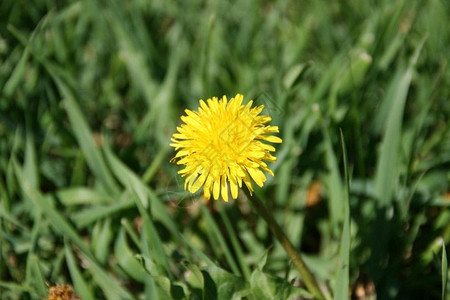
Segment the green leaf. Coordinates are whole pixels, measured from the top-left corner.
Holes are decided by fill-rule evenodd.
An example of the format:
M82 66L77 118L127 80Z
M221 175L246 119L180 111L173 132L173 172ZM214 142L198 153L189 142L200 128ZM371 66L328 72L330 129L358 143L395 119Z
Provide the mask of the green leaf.
M45 284L45 280L40 267L39 259L36 254L30 254L27 263L27 268L29 263L30 265L30 276L33 276L32 277L28 279L29 283L35 287L38 294L42 295L46 295L47 293L47 289Z
M252 274L250 281L251 292L252 296L256 299L294 299L298 297L309 299L313 299L312 295L305 290L294 286L283 279L267 274L258 269L256 269Z
M142 259L145 267L149 274L147 274L145 278L153 280L156 282L158 289L157 288L158 295L157 297L155 293L151 299L154 299L159 296L160 299L168 299L169 297L172 299L185 299L185 295L188 289L186 285L182 283L169 279L167 276L161 275L158 273L156 265L154 261L149 257L145 255L136 256Z
M208 235L210 238L212 243L217 246L215 249L219 249L223 252L228 263L233 271L234 274L241 274L238 268L235 260L216 223L212 217L208 210L202 202L201 209L207 226L206 229L209 233Z
M173 220L168 213L161 201L150 188L146 186L144 182L131 170L121 161L116 157L108 146L104 148L106 157L111 167L112 171L120 182L131 191L135 193L144 208L148 208L149 203L148 198L150 201L152 216L157 220L158 220L166 226L176 239L178 235L177 227Z
M144 256L145 254L152 258L158 268L158 275L166 275L170 276L169 262L168 257L165 251L164 246L160 237L152 220L140 201L139 202L138 197L134 197L136 205L142 218L141 241Z
M248 265L245 260L244 253L244 252L240 244L236 233L232 226L228 216L226 210L221 209L219 212L222 220L225 226L228 236L229 237L231 241L231 245L233 246L234 253L236 254L237 260L244 276L246 280L248 280L250 276L250 270Z
M55 82L64 98L64 107L69 117L70 123L79 144L83 152L88 165L98 178L112 195L118 194L118 187L105 162L101 152L95 144L94 138L87 121L84 117L82 112L73 94L68 87L56 74L56 72L52 72L50 67L50 72L53 76Z
M104 264L107 262L108 256L110 252L110 246L112 242L114 237L114 233L111 227L111 218L105 218L104 222L98 221L97 223L98 227L93 228L99 228L96 234L92 234L92 244L94 255L100 264Z
M146 273L144 269L130 249L126 241L126 238L124 228L120 228L119 233L116 240L114 251L115 256L118 260L119 265L135 280L140 282L144 282L145 277L150 275Z
M266 266L268 254L270 249L266 249L263 254L259 260L257 266L258 264L258 269L262 271L263 271L265 264Z
M86 283L79 269L71 250L70 250L69 246L66 242L64 247L67 264L71 278L71 280L74 286L75 292L84 300L94 300L95 298L93 295L91 290Z
M322 118L320 118L324 137L325 149L325 155L328 172L325 177L325 184L328 188L329 208L329 212L331 217L332 227L337 229L337 226L343 222L344 212L344 204L345 194L344 187L341 180L337 158L333 147L329 129ZM337 230L332 233L337 235Z
M47 196L46 198L26 180L23 178L22 171L19 166L15 162L16 175L23 191L31 200L36 207L46 216L53 228L63 236L67 237L77 245L81 249L86 253L90 253L89 249L75 230L70 223L68 223L66 218L61 215L54 207Z
M388 207L392 203L394 190L398 180L399 164L399 152L404 108L410 86L412 76L417 58L422 48L425 39L424 38L417 48L411 60L410 64L406 70L400 70L390 84L386 97L384 101L389 104L389 109L387 109L387 119L385 124L382 142L376 170L376 179L375 177L377 200L381 207Z
M132 294L125 289L117 279L110 275L107 271L102 268L92 259L88 256L83 253L80 253L82 259L85 260L89 267L87 269L92 275L94 280L100 287L108 299L116 300L136 299Z
M448 277L448 264L446 250L445 243L443 240L442 245L442 260L441 258L442 264L441 268L442 276L442 300L445 300L446 298L447 287Z
M92 223L102 218L106 218L113 214L129 208L134 206L134 204L129 198L125 198L125 195L129 197L129 193L125 192L122 197L121 196L119 201L113 204L107 205L91 206L73 214L72 218L78 228L82 228L87 226Z
M345 300L349 298L349 281L350 247L350 222L349 201L350 179L349 181L348 168L347 155L344 137L341 130L341 142L343 154L344 168L346 186L345 187L345 195L344 218L344 223L341 236L340 246L340 250L336 275L336 281L334 291L334 299L339 300Z
M99 191L94 190L86 187L70 187L68 188L61 189L57 191L57 195L61 202L66 206L80 205L87 204L93 205L98 204L102 204L111 203L115 202L113 198Z
M239 297L244 294L248 291L248 283L241 277L228 272L220 268L214 267L210 267L202 271L204 284L204 299L218 299L216 300L240 299Z

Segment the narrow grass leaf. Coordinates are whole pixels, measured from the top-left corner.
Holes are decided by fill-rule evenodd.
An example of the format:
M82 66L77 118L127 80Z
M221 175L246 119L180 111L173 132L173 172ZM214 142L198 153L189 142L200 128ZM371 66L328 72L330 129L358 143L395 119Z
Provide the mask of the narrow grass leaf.
M83 115L73 94L67 85L62 82L56 75L53 75L55 81L61 93L64 97L64 107L69 117L70 123L79 144L83 152L88 165L105 187L112 195L116 195L118 192L118 187L107 166L100 151L97 147L94 140L93 135L86 120Z
M110 165L113 172L119 181L126 187L137 195L139 200L144 208L148 208L148 199L150 199L151 205L152 217L164 224L174 237L178 237L178 230L176 225L159 198L155 194L151 189L146 186L144 182L121 161L113 154L110 148L107 145L104 149L105 151L105 155Z
M111 203L111 204L115 202L113 198L99 191L94 190L86 187L70 187L68 188L59 189L56 194L62 204L66 206L84 205L87 204L91 205Z
M264 272L257 268L252 274L250 281L251 295L258 299L295 299L297 296L301 299L313 299L313 296L307 291L301 288L296 287L283 279L268 274Z
M23 293L24 292L29 293L29 294L37 299L42 298L42 295L38 295L35 290L31 286L20 284L13 282L0 281L0 287L10 290L17 294Z
M143 253L145 254L140 255L136 255L136 258L140 260L144 268L150 275L144 277L145 293L148 299L153 299L157 300L160 299L158 292L158 288L156 284L155 279L159 274L156 264L153 261L149 256L149 251L148 253L149 248L147 243L145 240L142 242L143 246Z
M92 259L84 253L81 254L82 259L86 261L89 266L87 269L92 275L95 281L100 287L108 299L115 300L120 300L137 299L125 289L117 279L111 276L101 267Z
M71 250L70 249L69 245L65 242L64 251L65 255L67 264L72 282L74 286L75 291L82 299L87 300L94 300L95 298L92 293L90 288L89 288L80 271Z
M216 263L211 260L204 252L199 249L190 241L181 236L181 240L194 252L201 261L207 264L207 266L212 267L217 267Z
M31 200L36 207L45 215L54 229L64 236L68 238L73 241L76 245L86 253L90 253L89 249L75 230L67 221L54 207L51 203L49 198L44 197L42 194L23 178L22 171L16 162L16 175L23 191Z
M16 90L20 82L23 78L26 71L27 65L26 66L28 59L29 61L30 54L29 49L27 48L26 47L19 61L15 67L10 77L6 83L3 89L4 96L9 97L7 98L11 97Z
M221 268L215 267L208 267L207 269L202 271L203 276L204 280L204 289L205 299L216 299L220 300L233 299L240 299L239 295L245 291L249 289L249 285L247 281L243 280L243 278L234 274L228 272Z
M400 145L403 114L414 67L421 49L425 40L424 38L416 50L407 69L398 73L398 78L394 79L389 87L386 102L391 104L390 110L389 108L381 146L380 152L376 169L376 179L375 177L377 200L381 207L387 207L391 204L395 187L397 182L399 169L399 149Z
M113 172L117 178L124 186L130 190L135 192L144 208L148 208L148 195L147 191L148 189L138 176L131 171L127 166L114 155L109 147L104 148L106 158L110 165Z
M34 145L34 138L30 130L28 128L26 135L25 160L24 158L24 175L29 183L36 188L39 186L39 180L36 151Z
M237 235L233 228L233 227L225 210L224 211L223 209L219 211L221 218L224 224L229 238L230 238L233 249L239 264L241 271L247 281L250 277L250 271L249 267L246 262L245 259L243 250L237 238Z
M156 155L155 157L147 169L144 173L142 177L142 181L147 184L151 181L156 172L159 168L162 162L163 162L167 155L169 151L170 147L162 147Z
M138 247L139 251L142 251L142 246L138 236L130 223L126 218L122 218L121 220L121 224L129 236L130 236L136 247Z
M30 264L30 274L32 277L28 279L28 282L35 287L38 294L42 295L46 295L47 293L47 289L45 284L45 280L40 267L39 260L38 256L35 254L30 254L28 258L27 264L27 268L28 268L28 264Z
M140 201L136 195L135 200L136 206L137 206L143 222L142 226L141 239L143 247L143 253L149 255L155 262L158 267L161 274L165 274L170 276L171 273L169 267L169 263L167 255L165 252L163 244L154 225L152 220Z
M441 258L442 264L441 270L442 274L442 300L445 300L446 298L447 289L448 275L448 264L446 250L445 243L443 240L442 245L442 260Z
M110 205L94 206L87 208L73 214L72 219L78 228L83 228L96 221L100 219L105 218L120 211L125 210L134 206L134 203L128 199L123 199L118 202Z
M230 267L235 275L240 274L239 270L233 256L218 227L216 223L209 212L206 208L202 202L201 208L207 227L207 231L209 231L213 243L220 248L223 252L228 263Z
M349 186L350 182L348 172L348 166L346 148L344 138L342 131L341 132L341 142L343 154L344 167L345 179L345 190L344 223L341 236L339 257L338 262L338 266L336 274L334 293L334 299L339 300L347 300L349 297L349 275L350 253L350 223L349 200L349 192L350 188Z
M140 282L144 282L146 276L151 276L147 274L142 266L138 261L129 247L126 241L126 238L124 228L120 228L116 241L114 251L115 256L118 260L119 265L124 269L127 274L131 276L135 280Z
M326 162L328 170L329 171L325 178L325 183L328 188L329 208L329 212L331 216L332 227L337 229L337 225L342 223L345 212L344 213L345 193L344 188L342 183L337 160L333 147L329 131L323 119L321 118L322 129L324 137ZM333 234L337 234L334 231Z
M99 223L100 227L99 234L93 237L92 245L95 245L94 250L94 255L100 264L106 264L110 251L110 246L114 237L115 239L114 233L111 227L111 218L106 218L103 223Z

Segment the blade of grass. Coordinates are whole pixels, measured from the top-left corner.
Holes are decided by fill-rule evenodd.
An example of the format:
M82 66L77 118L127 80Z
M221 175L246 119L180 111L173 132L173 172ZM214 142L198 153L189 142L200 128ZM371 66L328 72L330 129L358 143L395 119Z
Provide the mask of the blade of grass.
M155 157L150 165L144 173L142 177L142 181L147 184L151 181L153 177L168 153L170 148L168 147L164 147L159 150L159 151Z
M135 280L140 282L144 282L146 276L151 276L147 274L142 266L138 261L133 253L129 247L126 241L125 231L124 228L120 228L119 233L116 240L114 251L115 256L118 260L119 265L125 270L127 274L131 276Z
M148 208L149 205L148 200L148 189L138 176L131 171L127 166L114 155L111 150L107 145L104 149L105 155L111 167L111 169L116 177L121 183L124 186L130 190L134 191L144 208Z
M110 246L114 237L115 239L114 233L111 227L111 218L109 217L104 220L104 222L99 224L99 230L97 235L92 235L92 243L94 255L100 264L104 265L107 261L110 251Z
M195 246L194 243L193 243L185 238L181 235L180 234L180 239L190 248L201 261L207 264L207 266L212 267L218 267L215 262L214 262L202 251Z
M105 145L105 155L109 163L114 174L121 183L130 190L134 192L137 196L144 208L148 208L148 199L150 199L152 213L152 217L164 224L174 237L178 237L178 232L177 227L173 220L168 213L161 201L150 188L146 186L144 182L121 161L114 155L109 147Z
M331 216L332 228L334 228L333 235L338 233L336 231L339 223L340 225L343 221L344 211L344 203L345 195L344 188L342 184L337 159L334 151L330 134L328 127L323 118L321 114L320 107L315 111L318 115L319 119L321 125L324 138L325 148L325 155L327 167L329 171L325 178L327 187L329 191L328 195L329 201L329 212Z
M111 215L120 211L125 210L134 206L134 204L129 198L125 198L130 195L124 192L124 193L120 200L116 203L108 205L100 206L94 206L84 209L79 212L73 214L72 218L77 227L78 228L82 228L87 226L93 222L97 221L99 219L107 217Z
M86 253L90 254L89 249L78 234L76 230L67 222L66 218L61 215L54 207L51 203L49 198L45 197L27 181L26 181L20 168L17 162L15 164L14 162L16 173L17 178L25 195L30 198L32 202L46 217L54 229L61 234L69 238L81 249Z
M26 71L27 65L26 65L29 58L30 57L30 53L28 48L26 48L23 52L22 56L21 56L20 60L15 67L13 72L8 80L5 85L3 89L4 96L9 97L7 98L11 97L16 90Z
M442 245L442 260L441 258L442 264L441 268L442 276L442 300L445 300L446 298L447 287L448 277L448 264L446 250L445 243L443 240Z
M116 202L113 198L99 191L84 187L68 187L70 188L59 189L56 194L62 204L66 206L70 206L88 204L93 205L100 204L104 204L108 203L113 204Z
M390 205L392 200L395 185L396 185L398 175L399 151L403 115L405 104L410 86L413 70L426 38L425 36L417 47L413 56L407 69L399 73L398 77L393 80L389 88L385 101L391 103L391 107L388 114L376 170L376 192L378 197L377 201L381 207L386 207Z
M20 82L23 78L27 70L27 66L26 64L30 57L30 48L29 44L33 43L33 42L39 34L43 28L47 27L46 26L53 17L53 13L50 11L41 19L32 33L29 39L26 38L25 35L10 23L7 28L20 42L24 45L25 49L19 61L14 68L12 74L6 83L4 87L3 92L6 97L11 97L16 90Z
M114 300L137 299L133 295L124 288L118 280L110 275L93 260L89 256L84 253L80 253L82 259L86 261L89 265L88 271L91 273L95 281L100 287L108 299Z
M42 295L37 294L37 292L31 287L27 285L19 284L11 282L1 281L0 282L0 287L2 287L10 290L16 292L14 293L20 294L23 292L29 293L32 296L36 297L36 299L39 299Z
M154 299L158 300L160 298L157 292L157 286L154 278L156 278L159 274L158 268L153 260L150 255L151 255L150 248L148 242L145 238L143 234L141 234L142 246L142 255L136 256L143 261L143 265L146 270L152 276L145 276L145 293L148 299Z
M141 242L143 246L143 253L147 255L153 259L156 263L159 268L160 273L165 275L172 276L169 267L169 261L162 242L153 222L149 215L136 195L135 200L136 205L138 209L143 222L141 232Z
M72 284L73 283L75 291L82 299L87 300L94 300L95 298L92 293L91 289L89 288L80 271L71 250L70 251L69 245L65 242L64 248L65 256L71 279Z
M122 218L121 220L121 224L129 236L130 236L136 247L138 247L139 251L142 251L142 246L138 236L130 223L126 218Z
M77 140L84 154L87 163L96 176L109 192L113 195L118 194L119 190L104 160L100 150L98 148L95 143L93 135L86 120L83 115L73 94L65 83L60 79L55 71L51 67L47 66L60 92L64 98L64 107L69 117L69 120Z
M38 294L43 296L47 294L47 289L45 284L45 280L41 270L41 268L39 263L39 259L36 254L30 254L27 261L27 270L29 265L30 274L30 278L28 278L29 283L35 287Z
M44 279L39 265L38 258L35 252L37 247L36 246L40 231L41 231L42 217L41 213L39 211L34 214L34 225L31 233L30 246L27 257L26 272L26 282L37 289L35 290L42 295L46 295L46 288L44 283Z
M375 191L377 206L377 213L375 217L375 223L372 227L372 254L368 263L370 272L374 275L374 281L382 279L382 268L379 267L379 263L384 253L391 235L391 225L389 221L387 213L392 210L395 188L397 184L400 168L400 160L399 151L402 132L402 128L403 114L412 76L416 62L426 39L426 35L415 50L406 69L400 68L390 86L384 101L392 104L385 124L383 137L377 163L375 177ZM403 201L401 205L406 206L408 201Z
M250 271L249 267L246 262L245 259L243 250L237 238L237 235L233 227L225 210L221 209L222 210L219 210L220 215L223 222L227 231L228 236L230 239L239 264L240 268L245 279L248 280L250 279Z
M346 184L344 193L345 197L344 214L344 224L343 226L340 244L340 250L338 262L338 268L336 274L336 281L334 291L334 299L339 300L345 300L349 298L349 281L350 247L350 224L349 199L350 181L348 171L348 165L346 147L344 137L341 129L340 133L343 156L344 165L345 181Z
M47 276L48 280L48 281L53 283L58 282L59 278L60 278L60 274L66 270L65 259L65 255L64 251L58 251L60 252L56 252L56 256L52 264L51 265L51 271L49 275Z
M210 236L212 244L218 246L218 249L221 249L221 251L218 251L219 253L223 251L223 253L231 269L235 275L239 275L240 273L235 260L218 227L208 210L202 202L201 209L207 226L206 230L211 234L207 235Z

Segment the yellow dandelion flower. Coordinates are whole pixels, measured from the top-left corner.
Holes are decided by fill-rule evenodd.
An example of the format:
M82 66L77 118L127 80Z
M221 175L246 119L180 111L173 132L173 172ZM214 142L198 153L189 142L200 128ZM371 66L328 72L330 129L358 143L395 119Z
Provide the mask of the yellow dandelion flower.
M217 200L220 194L224 200L228 202L228 186L230 187L232 199L236 199L243 182L252 194L253 189L251 179L261 188L267 179L262 169L273 176L272 172L264 161L275 162L277 158L270 154L276 150L273 146L263 142L282 143L281 139L270 134L279 132L278 126L265 125L272 120L269 116L260 115L264 107L263 105L252 107L253 101L249 101L246 105L242 105L243 97L240 93L235 96L228 101L225 95L220 100L216 97L206 101L200 100L200 106L197 111L185 110L186 115L180 118L185 123L177 128L178 133L173 134L170 146L174 147L177 152L171 162L177 161L177 165L184 165L184 169L178 172L185 180L184 188L195 194L203 185L204 198L210 199L211 195Z

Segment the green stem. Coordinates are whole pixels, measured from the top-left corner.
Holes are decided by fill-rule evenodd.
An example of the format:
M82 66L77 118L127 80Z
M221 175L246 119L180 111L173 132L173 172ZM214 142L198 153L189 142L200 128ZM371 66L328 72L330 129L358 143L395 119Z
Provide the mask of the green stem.
M262 216L268 225L273 234L276 238L281 244L286 252L289 256L291 258L292 262L301 275L304 282L305 282L307 289L311 292L314 297L318 299L325 300L329 298L324 295L321 290L315 278L293 245L274 218L261 201L255 195L251 196L247 190L243 189L247 196L247 197L252 203L258 214Z

